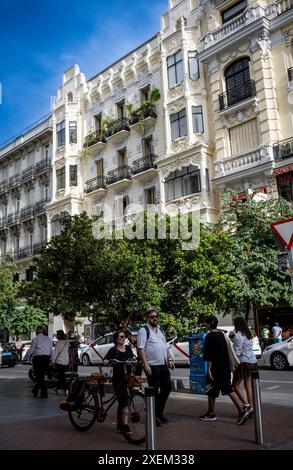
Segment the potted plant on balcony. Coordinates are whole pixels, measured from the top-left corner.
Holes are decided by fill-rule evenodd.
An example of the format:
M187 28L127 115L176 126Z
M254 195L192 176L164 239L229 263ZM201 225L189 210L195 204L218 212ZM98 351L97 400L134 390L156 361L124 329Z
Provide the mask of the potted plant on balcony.
M160 100L161 96L159 89L155 88L150 91L150 96L148 100L143 101L140 107L133 109L133 104L127 104L126 107L128 111L129 115L129 119L130 125L135 125L133 124L139 123L140 131L143 137L145 134L145 124L144 120L149 117L156 118L157 116L155 105L155 101L156 102Z

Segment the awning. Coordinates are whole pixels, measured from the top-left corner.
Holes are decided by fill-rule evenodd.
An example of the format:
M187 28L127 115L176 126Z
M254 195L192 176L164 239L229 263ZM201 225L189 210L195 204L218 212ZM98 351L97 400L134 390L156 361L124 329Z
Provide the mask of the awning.
M273 172L275 175L278 175L291 172L292 170L293 172L293 164L292 164L290 165L289 165L277 168L274 169Z

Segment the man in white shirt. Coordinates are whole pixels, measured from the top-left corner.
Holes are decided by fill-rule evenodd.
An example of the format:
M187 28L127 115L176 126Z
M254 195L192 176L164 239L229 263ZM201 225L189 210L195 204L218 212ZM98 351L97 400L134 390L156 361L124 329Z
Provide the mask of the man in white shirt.
M167 424L168 420L164 414L165 405L171 390L171 381L169 368L174 369L174 363L171 357L164 333L163 332L158 324L158 315L155 309L152 309L147 312L147 324L139 330L137 338L137 347L147 378L149 386L155 387L156 426L160 426L162 422Z
M26 357L29 361L32 357L33 364L36 380L36 384L32 390L33 395L36 397L38 396L38 392L40 389L40 398L48 398L47 385L45 381L45 374L48 369L50 360L52 355L52 340L48 336L44 334L44 328L39 326L36 330L36 336L33 338L30 349L27 352Z
M282 328L278 325L280 324L276 322L273 327L272 330L274 343L277 343L282 342Z

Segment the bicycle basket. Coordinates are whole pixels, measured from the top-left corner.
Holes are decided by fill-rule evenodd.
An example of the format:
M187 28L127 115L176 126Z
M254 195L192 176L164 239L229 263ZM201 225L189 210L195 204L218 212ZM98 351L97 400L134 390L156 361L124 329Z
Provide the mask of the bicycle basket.
M92 373L90 376L90 380L92 380L102 382L107 382L108 380L108 376L107 376L102 373Z
M129 375L128 378L128 383L130 387L139 387L141 386L143 381L141 376L131 375Z

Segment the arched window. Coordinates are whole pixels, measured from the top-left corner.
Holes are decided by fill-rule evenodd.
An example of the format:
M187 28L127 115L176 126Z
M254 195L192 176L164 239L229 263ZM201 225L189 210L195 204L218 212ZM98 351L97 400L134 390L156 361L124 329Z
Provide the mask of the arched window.
M235 61L227 67L224 74L225 78L227 99L227 105L230 106L243 100L250 97L255 95L255 91L254 82L250 78L249 62L250 60L248 57L244 57Z

